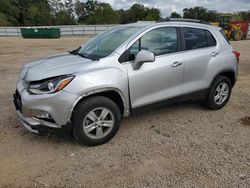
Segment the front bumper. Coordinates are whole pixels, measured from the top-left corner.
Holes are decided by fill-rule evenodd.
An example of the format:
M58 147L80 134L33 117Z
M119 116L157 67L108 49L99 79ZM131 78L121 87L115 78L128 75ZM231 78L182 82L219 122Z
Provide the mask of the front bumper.
M60 128L64 125L67 125L69 121L69 114L70 114L73 102L76 100L77 96L68 92L62 90L57 93L51 94L34 95L30 95L26 90L22 81L17 84L17 89L14 95L14 103L20 120L23 126L31 132L38 133L38 130L43 126L53 128Z

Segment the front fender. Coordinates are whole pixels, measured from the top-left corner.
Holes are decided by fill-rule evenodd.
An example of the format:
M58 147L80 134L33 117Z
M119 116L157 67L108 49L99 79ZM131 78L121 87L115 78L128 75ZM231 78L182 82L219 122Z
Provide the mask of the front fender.
M128 81L127 77L126 68L119 64L120 67L109 67L86 72L78 73L76 76L69 85L64 88L65 91L72 93L78 96L73 102L69 113L68 118L70 120L72 113L73 110L75 106L82 98L99 93L107 91L114 91L118 93L122 99L123 100L124 108L124 112L123 116L128 116L129 110L129 106Z

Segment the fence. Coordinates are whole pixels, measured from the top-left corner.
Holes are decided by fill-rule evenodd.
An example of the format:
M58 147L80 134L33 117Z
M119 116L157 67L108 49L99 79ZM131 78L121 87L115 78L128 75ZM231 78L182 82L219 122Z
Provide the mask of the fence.
M96 35L113 27L117 25L68 25L66 26L47 26L50 27L55 27L60 28L61 36L70 36L89 35ZM12 36L14 37L21 36L21 31L19 30L23 27L0 27L0 36ZM247 38L250 39L250 25L249 23L248 29ZM32 28L45 28L41 26L39 27L29 27ZM47 27L46 25L45 27Z
M68 25L66 26L47 26L29 27L30 28L44 28L48 27L53 28L60 28L61 37L62 36L70 36L89 35L96 35L113 27L117 25ZM21 36L21 33L20 29L24 27L0 27L0 36L12 36L14 37Z

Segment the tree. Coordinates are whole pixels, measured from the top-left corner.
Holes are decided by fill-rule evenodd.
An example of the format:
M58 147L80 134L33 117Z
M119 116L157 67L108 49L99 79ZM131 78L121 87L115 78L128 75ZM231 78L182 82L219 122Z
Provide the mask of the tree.
M74 4L72 0L67 0L63 1L61 0L50 0L50 5L53 11L54 17L54 24L57 25L71 25L76 24L75 19L73 13L74 15Z
M140 4L135 4L131 6L129 10L130 20L130 21L134 21L143 20L146 16L146 11L144 5Z
M94 16L91 17L95 19L91 21L92 20L88 19L87 23L92 24L111 24L118 23L119 21L119 16L112 8L109 4L105 3L100 3L99 5L94 12Z
M124 24L125 23L135 22L138 21L142 20L149 21L155 21L160 19L160 10L155 8L150 8L143 6L145 5L139 4L134 4L127 10L123 10L122 8L119 12L120 16L120 23Z
M117 11L119 15L120 19L120 23L123 24L131 22L130 19L129 11L127 10L121 9Z
M54 24L57 25L72 25L76 24L74 17L67 11L66 10L62 10L57 13L56 14Z
M248 11L244 11L239 13L241 19L246 21L250 21L250 10Z
M146 18L145 16L144 20L155 21L159 20L160 18L160 10L155 8L146 8ZM150 20L147 18L152 18Z
M207 10L206 8L200 7L196 7L192 8L187 8L183 9L183 18L197 19L207 21L215 21L217 16L218 16L217 11L211 10Z
M7 20L9 19L5 16L6 15L0 12L0 26L9 26L12 24Z
M78 22L81 23L86 23L88 19L95 19L90 17L94 17L96 9L98 8L99 4L100 3L94 0L89 0L85 3L80 1L81 0L77 0L75 4L75 12L78 17Z
M182 18L181 15L176 12L172 12L170 16L170 18Z
M17 7L13 5L13 2L9 0L1 0L0 3L0 19L1 25L17 25L18 23L17 17L18 17L19 12Z
M30 6L27 10L27 15L25 21L24 19L24 24L27 25L38 25L36 26L43 25L52 25L53 23L53 15L51 14L51 10L49 5L48 3L44 1L44 2L35 3Z

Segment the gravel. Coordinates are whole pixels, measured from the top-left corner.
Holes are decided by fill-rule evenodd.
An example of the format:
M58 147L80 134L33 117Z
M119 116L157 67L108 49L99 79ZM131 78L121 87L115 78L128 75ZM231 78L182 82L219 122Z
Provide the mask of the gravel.
M139 187L250 187L250 52L250 41L244 41L232 42L233 47L241 53L240 69L238 81L233 90L231 98L226 107L217 111L209 111L199 103L185 103L178 105L173 105L124 119L117 135L107 144L95 147L88 147L80 145L66 133L62 132L43 136L35 135L26 131L19 123L12 102L12 93L14 92L18 74L22 65L40 57L63 52L78 47L87 38L64 38L52 40L9 38L0 38L0 113L0 187Z

